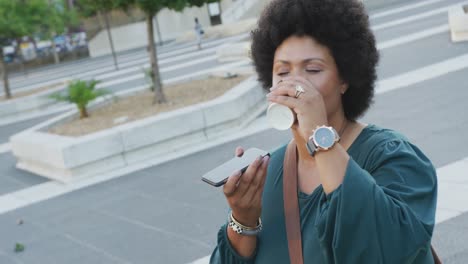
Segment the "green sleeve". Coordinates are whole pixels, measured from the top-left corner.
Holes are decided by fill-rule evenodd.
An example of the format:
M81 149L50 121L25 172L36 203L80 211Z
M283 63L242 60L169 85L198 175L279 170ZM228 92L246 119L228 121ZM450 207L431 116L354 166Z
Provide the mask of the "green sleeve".
M328 263L432 263L429 247L435 220L437 189L437 182L435 170L431 163L419 149L404 140L391 140L383 143L374 148L366 161L366 170L360 167L352 158L349 161L343 183L332 193L327 196L323 196L320 205L320 211L316 219L316 227L322 248Z
M227 232L227 225L223 225L218 233L218 242L216 247L210 259L210 264L255 264L256 251L252 256L248 258L243 257L238 254L229 242ZM258 244L257 247L258 249Z

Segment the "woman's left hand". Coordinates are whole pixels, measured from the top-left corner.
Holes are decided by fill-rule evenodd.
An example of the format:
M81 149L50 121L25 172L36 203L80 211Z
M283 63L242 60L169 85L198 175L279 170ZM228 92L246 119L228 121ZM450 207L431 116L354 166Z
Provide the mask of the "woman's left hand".
M299 76L295 76L291 77L283 78L281 82L271 88L271 92L266 96L270 102L281 104L286 106L293 110L296 114L297 122L294 124L293 129L297 129L298 131L305 141L307 141L317 126L328 125L326 110L323 98L320 93L311 82L304 78ZM296 88L299 84L304 89L304 93L301 93L296 99Z

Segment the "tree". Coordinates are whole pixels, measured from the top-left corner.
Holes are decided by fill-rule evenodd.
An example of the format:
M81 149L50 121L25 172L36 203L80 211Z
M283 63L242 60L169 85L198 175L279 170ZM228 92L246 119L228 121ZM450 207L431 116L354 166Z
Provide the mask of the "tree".
M0 67L2 71L4 85L5 97L10 100L11 94L8 79L8 71L7 66L4 60L3 46L8 45L11 40L19 39L24 36L29 36L36 32L40 31L41 26L48 18L47 8L48 4L45 0L19 0L15 1L7 0L0 0Z
M68 87L67 93L68 94L64 95L60 92L55 93L50 96L50 98L58 101L62 101L71 103L75 104L80 114L80 119L88 118L89 116L87 109L88 104L99 97L109 94L110 92L102 89L96 90L96 86L99 82L94 80L86 81L79 80L71 83Z
M110 29L109 16L109 11L116 9L124 9L128 7L127 2L129 1L119 0L78 0L77 4L80 14L84 17L89 17L98 15L102 15L104 17L105 25L110 45L114 63L116 71L118 68L118 63L113 41L112 34Z
M166 101L159 72L159 64L158 66L156 47L154 41L154 32L153 21L155 17L162 9L166 8L180 12L186 7L195 6L199 7L206 3L217 2L220 0L119 0L127 6L134 4L138 7L145 13L146 17L148 41L148 46L150 54L151 73L151 77L153 81L154 89L154 103L162 103Z
M53 38L57 35L60 35L66 32L67 28L71 26L76 26L78 23L78 18L77 13L73 10L68 10L65 8L66 2L63 0L48 0L49 6L49 11L48 18L45 22L44 28L43 30L47 37L51 39L52 47L52 52L54 57L54 61L57 65L60 61L60 60L56 50L56 44Z

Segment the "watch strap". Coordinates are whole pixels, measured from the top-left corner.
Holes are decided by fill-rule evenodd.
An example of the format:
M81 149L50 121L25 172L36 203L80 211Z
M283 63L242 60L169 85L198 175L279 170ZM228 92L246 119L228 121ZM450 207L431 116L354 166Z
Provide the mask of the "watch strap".
M313 141L312 137L311 139L310 137L309 139L306 143L306 148L310 155L313 156L314 156L317 150L317 147Z

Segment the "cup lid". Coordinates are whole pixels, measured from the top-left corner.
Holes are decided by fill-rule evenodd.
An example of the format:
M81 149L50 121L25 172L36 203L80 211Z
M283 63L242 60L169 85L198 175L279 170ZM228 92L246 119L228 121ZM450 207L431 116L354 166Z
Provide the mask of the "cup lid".
M292 110L286 106L279 104L273 103L268 107L267 114L267 118L270 125L274 128L278 130L286 130L292 127L293 124L295 120L294 114Z

